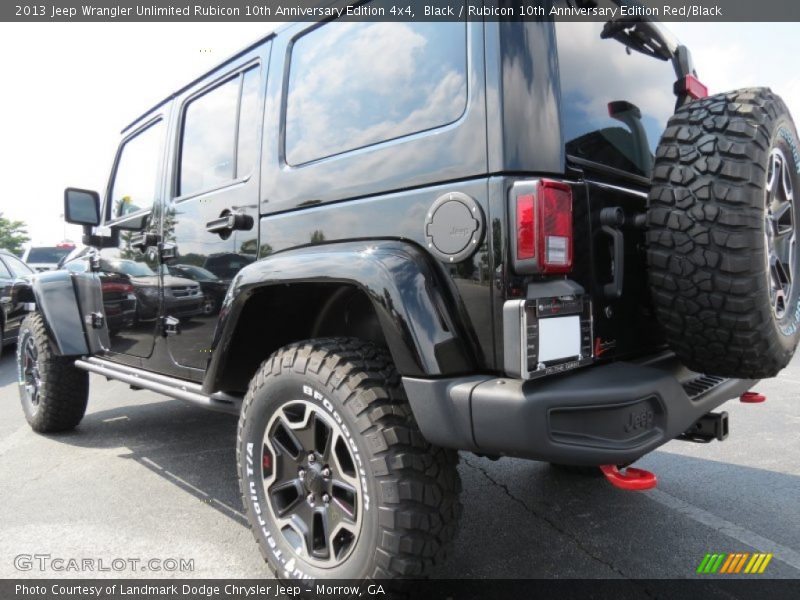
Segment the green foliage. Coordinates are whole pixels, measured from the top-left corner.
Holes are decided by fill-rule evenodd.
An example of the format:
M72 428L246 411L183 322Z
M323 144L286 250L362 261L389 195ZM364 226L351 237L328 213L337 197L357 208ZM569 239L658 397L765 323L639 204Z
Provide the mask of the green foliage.
M5 249L16 255L21 255L23 245L31 239L27 234L27 225L22 221L17 220L13 221L6 218L0 212L0 248Z

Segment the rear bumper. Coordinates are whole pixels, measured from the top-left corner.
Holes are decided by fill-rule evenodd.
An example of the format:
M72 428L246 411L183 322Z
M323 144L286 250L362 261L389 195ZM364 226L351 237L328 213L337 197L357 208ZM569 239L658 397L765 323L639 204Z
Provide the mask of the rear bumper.
M756 382L752 380L706 378L685 368L669 353L636 362L619 362L532 381L484 376L437 380L404 378L403 383L416 419L425 438L435 445L483 453L507 455L568 464L591 465L629 463L683 433L703 415L750 389Z

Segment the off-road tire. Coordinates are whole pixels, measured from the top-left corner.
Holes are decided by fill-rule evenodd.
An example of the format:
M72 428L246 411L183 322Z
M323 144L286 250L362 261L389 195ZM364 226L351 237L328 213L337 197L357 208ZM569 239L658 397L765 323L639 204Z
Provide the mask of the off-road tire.
M260 366L244 399L238 429L237 457L241 492L250 525L264 559L277 577L283 579L306 577L318 578L381 579L424 577L434 566L443 562L450 549L461 510L459 499L461 485L457 470L458 454L454 451L435 447L426 442L416 424L391 358L385 350L373 344L350 338L324 338L292 344L277 351ZM322 405L324 398L330 408L340 414L361 456L370 507L363 515L360 535L351 554L341 565L328 569L311 564L296 554L276 527L268 509L261 470L247 467L253 464L252 447L261 448L267 422L279 407L299 398Z
M766 184L771 154L776 147L785 155L793 189L800 191L797 172L800 162L796 129L784 102L767 88L751 88L716 95L681 106L670 120L657 149L649 198L647 245L650 283L657 316L670 346L687 366L695 371L727 377L764 378L774 376L789 363L800 338L800 285L794 285L785 315L781 319L771 304L766 220ZM795 259L793 279L800 279ZM795 231L798 226L795 202Z
M17 363L21 402L26 419L33 430L42 433L60 432L73 429L81 422L86 410L89 391L89 378L88 373L75 367L73 358L58 356L53 352L43 318L39 312L28 313L21 325L17 345ZM37 403L33 405L25 392L23 384L23 354L30 339L37 353L41 383Z

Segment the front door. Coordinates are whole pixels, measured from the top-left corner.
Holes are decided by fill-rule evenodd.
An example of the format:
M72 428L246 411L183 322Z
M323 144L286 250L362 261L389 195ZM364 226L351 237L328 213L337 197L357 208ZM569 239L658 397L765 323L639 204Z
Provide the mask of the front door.
M221 305L230 282L240 269L255 260L258 255L258 216L259 162L266 69L269 45L269 41L220 71L213 73L176 102L176 110L180 110L172 136L172 147L176 149L176 159L171 163L168 178L172 194L164 213L163 238L172 255L162 266L165 321L175 325L168 337L168 350L176 367L193 369L198 380L210 359L210 348Z
M109 334L108 351L147 359L152 353L160 315L159 263L158 248L163 191L163 161L168 122L167 107L163 107L161 112L136 127L124 137L117 154L107 191L105 209L105 224L119 230L119 242L116 247L102 249L97 263L107 330Z

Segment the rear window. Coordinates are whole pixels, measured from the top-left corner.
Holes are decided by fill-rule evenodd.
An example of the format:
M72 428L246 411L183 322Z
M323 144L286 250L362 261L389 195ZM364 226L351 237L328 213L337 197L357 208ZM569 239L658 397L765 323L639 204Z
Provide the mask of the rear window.
M30 249L27 258L27 263L58 263L60 260L71 252L72 248L48 247L36 247Z
M672 89L676 77L671 62L630 50L621 41L600 38L604 24L596 22L555 22L556 29L562 100L562 122L567 155L573 158L649 178L655 150L668 119L674 111L675 99Z
M466 24L451 22L428 23L398 22L333 22L320 26L299 38L293 45L287 96L285 145L287 163L296 165L445 125L459 119L467 106L467 61Z

